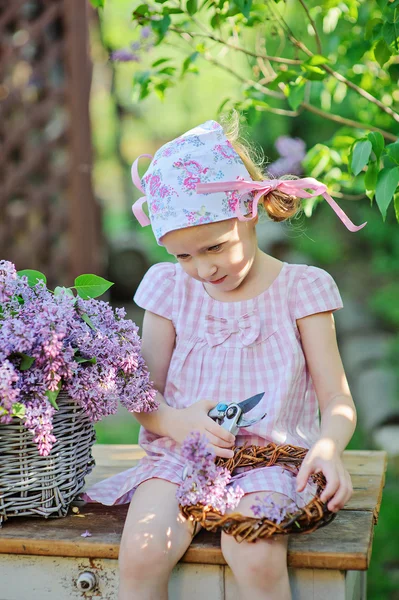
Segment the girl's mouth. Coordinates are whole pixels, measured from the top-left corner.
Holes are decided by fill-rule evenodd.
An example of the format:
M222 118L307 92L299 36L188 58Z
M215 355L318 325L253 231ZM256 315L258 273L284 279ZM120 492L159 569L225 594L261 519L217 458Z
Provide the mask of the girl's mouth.
M212 281L208 281L208 283L215 284L219 284L223 282L227 276L225 276L217 280Z

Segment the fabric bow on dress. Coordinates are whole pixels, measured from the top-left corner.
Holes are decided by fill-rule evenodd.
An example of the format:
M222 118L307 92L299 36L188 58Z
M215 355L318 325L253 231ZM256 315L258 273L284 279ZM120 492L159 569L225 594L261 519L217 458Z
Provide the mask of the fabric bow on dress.
M257 311L245 314L236 319L228 320L224 318L220 318L209 314L205 316L205 338L209 346L213 347L221 344L233 334L237 333L241 342L245 346L251 345L259 337L260 331L260 319Z

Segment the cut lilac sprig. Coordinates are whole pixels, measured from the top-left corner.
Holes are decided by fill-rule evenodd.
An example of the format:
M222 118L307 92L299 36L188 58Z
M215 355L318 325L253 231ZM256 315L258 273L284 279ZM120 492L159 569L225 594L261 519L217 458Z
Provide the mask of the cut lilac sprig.
M237 485L227 487L231 479L231 473L225 467L215 466L215 454L210 450L208 441L205 435L201 435L199 431L193 431L184 441L181 447L181 453L186 462L187 468L187 475L178 488L176 494L177 500L181 506L200 504L207 508L211 507L223 515L227 509L234 509L244 494L243 490Z
M255 517L261 519L265 518L278 524L279 524L285 519L287 515L290 516L299 510L295 503L288 499L279 504L273 500L268 496L256 496L254 501L258 502L250 507Z

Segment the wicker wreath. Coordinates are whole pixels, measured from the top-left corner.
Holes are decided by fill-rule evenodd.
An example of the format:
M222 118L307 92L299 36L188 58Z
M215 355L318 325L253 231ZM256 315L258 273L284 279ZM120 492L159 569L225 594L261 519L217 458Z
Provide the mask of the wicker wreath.
M335 518L336 514L328 510L326 504L320 500L320 495L326 487L326 479L322 473L310 475L312 480L317 486L316 494L308 504L287 516L279 524L266 518L253 517L245 516L237 512L223 515L212 507L199 504L179 507L184 516L198 523L208 531L215 531L219 528L228 534L233 536L238 542L244 541L253 542L260 538L268 538L272 536L282 534L309 533L328 524ZM267 446L246 446L234 448L234 455L231 459L216 458L216 465L226 467L231 473L240 466L249 469L278 465L296 474L303 460L307 453L308 449L290 445L278 445L270 442Z

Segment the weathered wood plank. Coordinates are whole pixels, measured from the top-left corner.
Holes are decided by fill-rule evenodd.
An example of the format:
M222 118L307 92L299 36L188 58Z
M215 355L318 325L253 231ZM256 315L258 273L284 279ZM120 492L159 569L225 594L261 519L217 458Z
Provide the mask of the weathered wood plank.
M4 553L99 558L118 558L120 539L128 506L108 507L92 504L81 508L80 516L71 514L64 518L43 520L39 519L15 518L8 520L0 531L0 553ZM373 530L373 514L367 511L342 511L331 524L309 535L290 536L288 559L288 565L299 568L318 568L363 570L368 568L369 563ZM225 564L220 548L220 535L201 531L194 540L182 559L183 562L203 564ZM93 536L85 538L81 536L87 529Z

